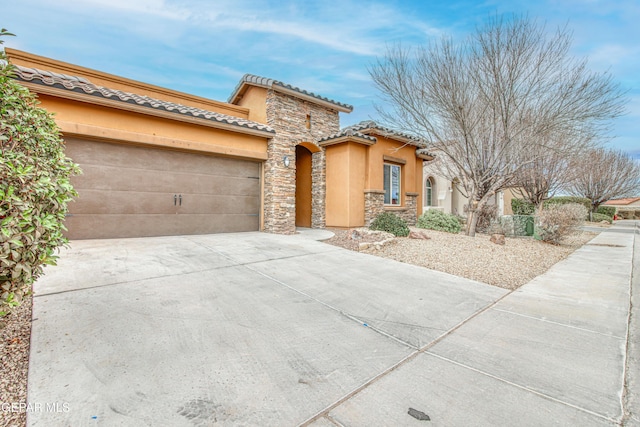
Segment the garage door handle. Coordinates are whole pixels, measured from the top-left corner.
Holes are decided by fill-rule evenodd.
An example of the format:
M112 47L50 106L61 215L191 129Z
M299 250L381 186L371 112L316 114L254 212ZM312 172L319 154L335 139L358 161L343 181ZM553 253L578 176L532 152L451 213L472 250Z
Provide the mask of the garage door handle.
M177 195L174 194L174 206L178 205L177 204Z
M182 203L182 195L179 195L179 204L181 207Z

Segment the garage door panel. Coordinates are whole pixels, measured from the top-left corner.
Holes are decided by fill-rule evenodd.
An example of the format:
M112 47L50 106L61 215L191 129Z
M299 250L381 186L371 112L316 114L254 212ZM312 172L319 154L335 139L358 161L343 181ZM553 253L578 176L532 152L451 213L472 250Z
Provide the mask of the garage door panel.
M176 214L179 206L174 206L173 199L174 193L155 193L136 191L112 191L85 189L77 189L79 196L71 205L73 214L121 214L125 213L134 214Z
M72 204L72 212L76 214L220 214L255 214L259 209L259 198L247 196L235 196L196 194L180 194L182 201L176 198L174 206L174 197L179 195L172 193L152 193L133 191L109 191L85 189L78 190L79 196Z
M255 214L259 211L260 205L259 199L255 197L237 196L203 195L199 194L182 194L182 205L178 207L181 214Z
M242 176L238 177L228 177L216 175L193 174L155 170L127 169L121 169L112 166L86 165L83 168L83 175L73 178L72 182L77 189L132 191L139 190L142 186L149 193L157 192L184 193L243 195L259 196L260 189L256 183L257 179Z
M229 176L243 175L257 177L259 173L259 164L255 162L249 162L237 159L194 153L164 150L155 150L145 147L89 142L73 138L66 139L67 146L66 153L77 162L82 162L86 165L112 166L122 169L142 169L163 171L170 170L177 172L210 174L214 175Z
M209 215L130 215L126 214L96 215L73 214L66 219L65 226L74 233L72 239L98 238L152 237L150 236L204 234L234 232L239 232L258 229L259 217L255 215L220 215L213 218Z
M252 161L213 156L107 143L68 139L66 152L83 170L83 174L71 180L80 196L70 205L70 215L66 220L67 236L71 239L148 236L248 231L258 230L261 195L259 176L261 164ZM181 196L182 204L177 200L175 196Z

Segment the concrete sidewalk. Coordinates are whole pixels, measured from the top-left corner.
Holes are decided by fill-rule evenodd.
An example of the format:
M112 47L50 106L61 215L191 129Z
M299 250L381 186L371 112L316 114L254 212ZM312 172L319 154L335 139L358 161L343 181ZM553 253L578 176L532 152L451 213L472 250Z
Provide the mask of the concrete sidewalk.
M320 426L421 425L419 412L431 418L429 425L615 425L623 421L623 409L637 407L637 328L627 355L630 284L634 238L632 223L616 225L546 273L513 293L495 287L401 263L340 249L313 240L317 233L312 229L294 237L252 233L75 242L55 267L36 283L29 378L29 404L58 404L60 410L29 411L27 424L32 425L308 425ZM631 410L624 419L630 426L637 422L638 412ZM624 392L625 364L630 389Z

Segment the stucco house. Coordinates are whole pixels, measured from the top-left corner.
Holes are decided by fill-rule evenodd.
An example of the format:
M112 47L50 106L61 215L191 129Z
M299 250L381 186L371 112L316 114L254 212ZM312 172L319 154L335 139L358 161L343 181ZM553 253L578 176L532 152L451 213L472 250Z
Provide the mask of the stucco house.
M422 210L437 209L447 213L462 216L466 216L465 207L468 203L468 199L457 177L452 179L445 176L442 171L448 169L442 167L439 163L445 161L444 156L432 155L425 160L423 166L423 206ZM498 216L513 214L511 203L512 199L518 197L512 189L501 190L489 200L489 204L496 205Z
M394 211L413 224L423 208L423 160L433 158L422 150L421 142L368 121L341 130L339 113L351 113L351 106L275 80L247 74L240 81L225 103L167 89L17 50L6 48L6 53L17 69L15 78L38 95L42 107L52 112L66 142L66 152L84 171L72 181L80 196L71 204L66 223L70 239L129 237L247 231L257 231L290 234L298 227L353 227L367 225L381 211Z
M622 219L640 219L640 197L633 197L631 198L626 198L620 199L610 200L602 204L605 206L616 207L616 214Z

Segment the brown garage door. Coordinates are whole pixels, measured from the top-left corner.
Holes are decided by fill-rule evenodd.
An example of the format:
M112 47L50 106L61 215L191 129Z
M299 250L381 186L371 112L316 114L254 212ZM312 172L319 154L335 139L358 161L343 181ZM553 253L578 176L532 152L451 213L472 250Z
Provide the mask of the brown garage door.
M259 172L261 167L258 162L190 153L66 138L66 154L82 167L83 175L73 178L73 184L79 194L78 199L70 204L70 214L67 218L68 238L73 239L132 237L248 231L259 230L260 191Z

